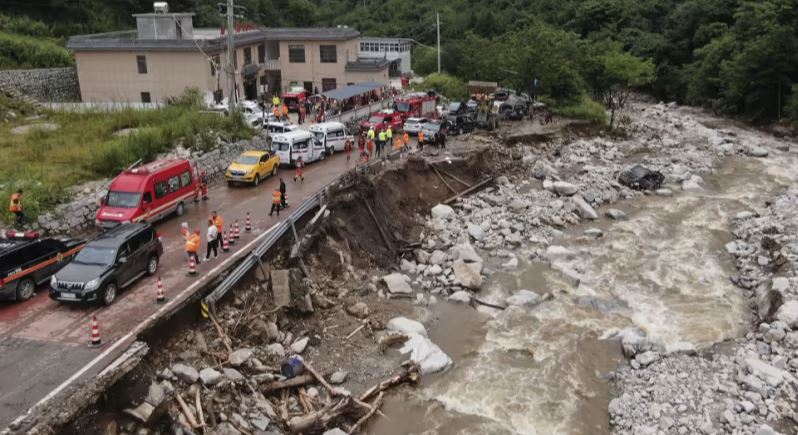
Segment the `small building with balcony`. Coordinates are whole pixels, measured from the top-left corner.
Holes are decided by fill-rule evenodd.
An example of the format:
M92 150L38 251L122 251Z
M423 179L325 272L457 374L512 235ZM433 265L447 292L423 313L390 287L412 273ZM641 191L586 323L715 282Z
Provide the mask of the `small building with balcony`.
M358 57L365 59L386 59L389 63L389 75L393 78L402 74L411 72L411 54L413 40L404 38L366 37L361 37L358 41Z

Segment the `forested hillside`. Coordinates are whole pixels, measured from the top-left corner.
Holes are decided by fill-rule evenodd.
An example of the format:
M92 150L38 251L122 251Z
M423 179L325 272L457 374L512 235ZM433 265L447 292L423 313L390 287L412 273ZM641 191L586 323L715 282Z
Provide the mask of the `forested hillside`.
M463 79L495 80L558 100L577 100L586 95L602 101L608 89L620 84L642 86L657 97L706 107L755 122L766 122L785 117L798 118L798 16L798 0L378 0L239 0L235 2L246 7L246 20L268 26L351 25L367 35L403 36L419 41L414 60L416 73L427 74L436 70L436 53L431 47L435 42L435 12L441 13L442 62L444 71ZM3 0L0 10L8 15L25 15L45 22L52 37L133 27L131 13L151 10L151 0ZM197 12L196 26L221 26L216 0L170 0L171 10ZM652 63L652 74L648 77L646 59ZM534 78L540 79L540 88L532 89Z

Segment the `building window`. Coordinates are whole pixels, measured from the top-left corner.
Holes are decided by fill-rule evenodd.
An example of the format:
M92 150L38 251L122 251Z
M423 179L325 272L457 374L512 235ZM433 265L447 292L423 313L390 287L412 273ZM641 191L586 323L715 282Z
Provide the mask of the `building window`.
M325 92L336 89L337 86L335 78L322 78L322 92Z
M265 63L266 51L266 49L265 44L262 44L258 46L258 63L262 64Z
M337 63L337 47L334 45L320 45L320 63Z
M366 48L366 43L362 42L360 44L360 51L362 52L366 51L365 46Z
M136 56L138 71L139 74L147 74L147 70L146 57L142 55L143 56Z
M248 65L252 63L252 52L251 47L247 47L243 49L244 57L244 65Z
M211 69L211 76L216 76L217 72L217 68L219 65L220 61L220 57L219 56L215 56L211 59L210 63Z
M140 94L142 103L151 103L151 96L149 92L141 92Z
M304 45L288 45L289 53L289 63L305 63L305 49Z

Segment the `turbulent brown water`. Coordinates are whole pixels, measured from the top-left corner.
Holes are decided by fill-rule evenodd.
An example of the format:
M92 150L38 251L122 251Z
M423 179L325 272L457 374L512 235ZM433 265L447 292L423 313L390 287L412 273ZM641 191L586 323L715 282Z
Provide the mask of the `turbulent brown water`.
M729 220L740 212L762 206L767 194L797 178L793 159L754 159L730 158L711 176L707 177L704 192L676 192L672 198L652 196L615 205L627 212L628 220L613 222L601 219L594 227L604 230L604 237L587 241L582 232L591 226L575 227L550 244L567 247L573 254L562 260L584 277L578 288L574 288L546 264L523 259L517 270L496 272L481 291L481 297L499 302L520 288L555 297L533 308L513 308L500 312L488 309L477 316L471 308L440 302L430 307L434 321L430 335L456 362L450 372L425 379L422 387L390 398L384 410L391 420L379 419L370 430L374 434L608 434L607 406L609 399L607 375L622 358L618 343L601 339L622 328L636 326L670 351L688 346L701 348L745 333L750 318L744 296L729 280L735 269L722 247L731 238L727 230ZM501 260L488 266L499 271Z

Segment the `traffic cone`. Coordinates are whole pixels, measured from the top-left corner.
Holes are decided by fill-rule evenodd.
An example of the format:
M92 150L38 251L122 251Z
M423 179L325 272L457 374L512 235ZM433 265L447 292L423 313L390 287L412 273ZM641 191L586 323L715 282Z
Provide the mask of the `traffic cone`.
M196 266L196 262L194 256L190 256L189 260L188 271L188 275L191 276L195 276L197 273Z
M162 282L160 276L157 280L156 305L157 304L161 304L165 302L166 302L166 298L164 294Z
M234 223L234 233L233 238L235 239L239 239L240 237L240 228L237 219L236 219Z
M90 331L91 329L90 340L88 346L92 348L100 347L102 344L99 328L96 316L92 316L91 324Z
M234 231L233 226L231 223L230 226L228 233L229 237L228 236L228 241L230 245L234 245L235 244Z
M249 212L246 213L245 224L245 232L250 232L252 231L252 227L251 223L250 214Z
M287 192L285 193L283 193L283 200L284 204L285 204L283 208L288 208L289 206L287 196Z
M227 234L226 232L223 232L223 236L222 251L224 252L228 252L230 248L229 247L229 243L228 239Z

